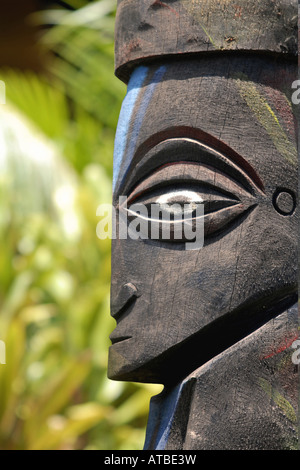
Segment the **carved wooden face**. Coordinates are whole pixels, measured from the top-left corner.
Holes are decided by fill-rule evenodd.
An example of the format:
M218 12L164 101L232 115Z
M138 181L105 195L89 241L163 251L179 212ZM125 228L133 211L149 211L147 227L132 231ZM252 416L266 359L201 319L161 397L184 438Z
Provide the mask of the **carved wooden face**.
M255 329L295 300L297 288L297 233L296 204L298 177L295 121L291 103L292 83L296 78L296 65L284 61L277 63L271 59L248 57L227 56L203 59L191 59L137 68L132 76L120 116L116 139L114 163L114 205L119 212L119 196L126 196L128 207L134 202L147 206L165 201L180 204L203 201L204 247L188 249L185 239L167 239L162 235L156 239L114 239L112 245L111 311L118 324L111 336L112 344L109 355L109 377L113 379L169 384L178 380Z

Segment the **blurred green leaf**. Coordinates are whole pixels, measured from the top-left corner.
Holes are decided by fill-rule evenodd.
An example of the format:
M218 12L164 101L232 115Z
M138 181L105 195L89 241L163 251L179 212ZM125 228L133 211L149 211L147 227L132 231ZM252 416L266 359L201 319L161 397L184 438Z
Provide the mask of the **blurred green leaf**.
M112 160L115 130L121 103L126 91L125 86L114 77L113 25L116 2L112 0L89 2L82 0L68 0L69 9L61 7L35 14L30 20L43 25L51 23L53 27L44 29L39 42L45 49L46 71L41 73L4 68L0 70L0 79L6 82L7 104L0 107L0 265L0 339L6 344L6 365L0 364L0 449L139 449L143 444L150 397L160 392L161 387L114 382L107 378L109 335L115 324L109 313L110 291L110 240L100 241L96 235L97 218L96 211L99 204L111 202Z

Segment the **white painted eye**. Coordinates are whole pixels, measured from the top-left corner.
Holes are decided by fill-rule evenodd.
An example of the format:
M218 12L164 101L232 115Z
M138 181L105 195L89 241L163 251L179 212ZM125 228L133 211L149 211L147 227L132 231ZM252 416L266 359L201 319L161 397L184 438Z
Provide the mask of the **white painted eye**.
M174 191L165 193L158 197L156 201L159 204L192 204L190 205L203 203L203 200L199 193L189 190L176 190Z
M155 233L155 237L150 238L162 241L171 241L175 243L185 242L186 238L184 234L185 229L193 228L202 223L205 237L210 236L223 230L233 221L256 205L255 197L229 175L207 165L198 164L191 162L178 162L171 165L166 165L150 174L136 186L127 200L128 204L126 208L130 223L135 218L135 224L148 222L149 226L145 226L149 233Z
M162 208L165 214L173 215L174 218L179 217L185 216L185 218L189 218L193 217L193 213L196 211L200 204L203 204L204 201L200 194L195 191L187 190L176 190L171 192L167 192L154 199L153 203L157 205Z

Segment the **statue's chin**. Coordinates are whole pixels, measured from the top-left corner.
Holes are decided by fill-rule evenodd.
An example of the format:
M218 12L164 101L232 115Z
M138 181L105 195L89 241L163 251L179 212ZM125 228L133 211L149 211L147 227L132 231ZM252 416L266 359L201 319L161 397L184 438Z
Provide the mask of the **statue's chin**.
M125 338L114 343L109 349L108 378L112 380L161 384L169 387L181 381L198 368L257 330L273 318L292 307L297 301L297 291L294 286L283 292L273 293L271 297L266 297L250 302L227 314L176 344L169 346L155 348L155 342L149 340L149 347L140 352L135 338ZM145 337L144 344L148 338Z

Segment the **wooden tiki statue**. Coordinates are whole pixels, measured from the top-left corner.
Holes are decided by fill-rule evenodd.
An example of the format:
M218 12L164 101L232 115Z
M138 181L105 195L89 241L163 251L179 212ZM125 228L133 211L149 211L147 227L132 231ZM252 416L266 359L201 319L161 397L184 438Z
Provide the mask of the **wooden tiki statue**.
M298 6L294 0L119 0L116 25L116 75L129 86L121 111L116 136L114 162L113 201L118 216L112 252L111 313L118 323L111 337L108 376L115 380L164 384L164 391L151 400L145 449L179 450L298 449L298 365L293 359L298 336L297 281L298 189L296 112L292 97L297 71Z

